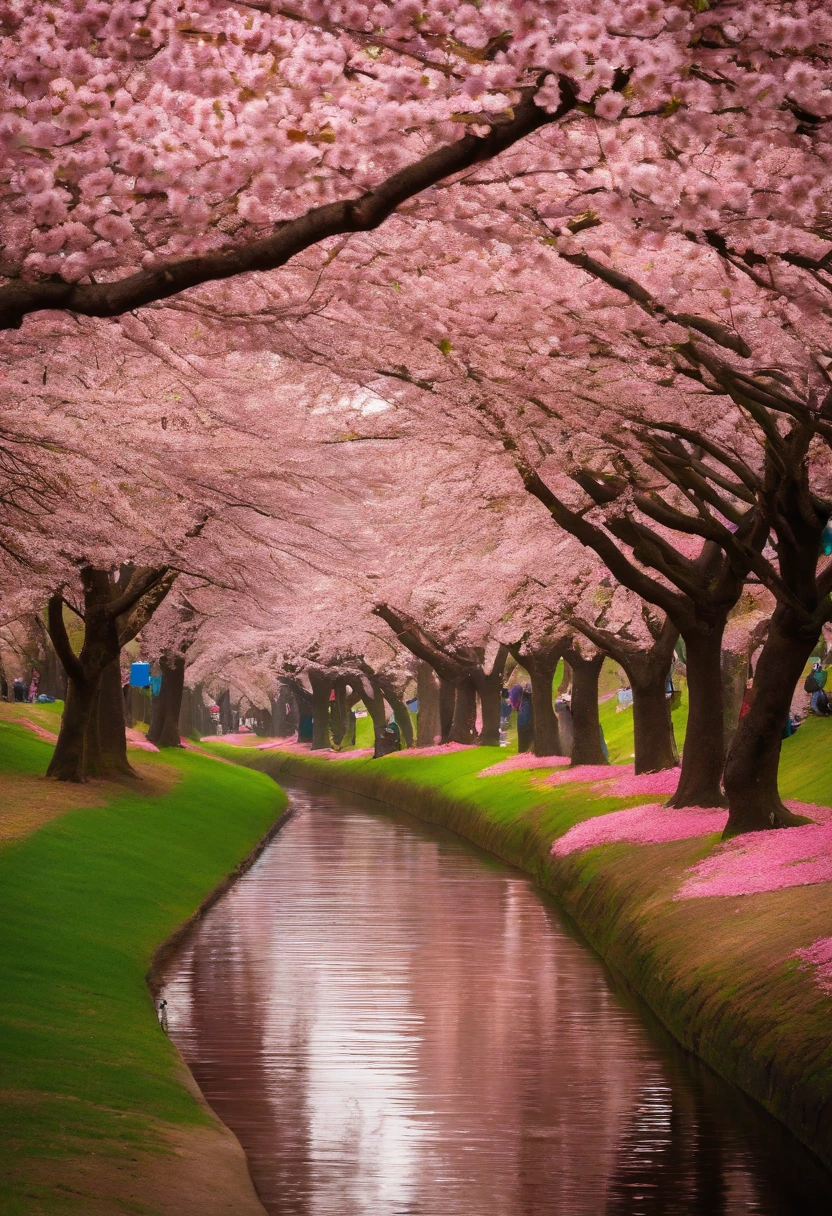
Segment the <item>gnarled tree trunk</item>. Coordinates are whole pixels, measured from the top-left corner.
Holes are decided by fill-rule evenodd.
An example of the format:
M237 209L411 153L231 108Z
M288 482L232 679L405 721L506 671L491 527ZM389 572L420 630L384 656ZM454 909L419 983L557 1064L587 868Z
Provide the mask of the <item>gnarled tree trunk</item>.
M789 712L794 689L817 642L817 637L811 625L801 624L790 609L779 605L772 618L768 636L758 659L754 685L754 697L749 712L738 724L725 767L725 788L730 815L725 831L726 838L745 832L797 825L806 821L788 810L779 796L778 774L782 734Z

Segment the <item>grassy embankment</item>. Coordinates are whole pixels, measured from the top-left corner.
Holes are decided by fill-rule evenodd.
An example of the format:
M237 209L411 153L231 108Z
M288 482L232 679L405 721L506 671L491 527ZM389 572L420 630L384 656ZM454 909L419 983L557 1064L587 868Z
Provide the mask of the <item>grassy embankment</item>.
M52 746L12 720L22 716L56 730L58 707L0 707L0 1098L0 1210L6 1215L136 1213L194 1216L261 1213L239 1145L201 1102L173 1046L159 1028L145 979L154 951L252 849L285 808L285 795L267 778L192 753L130 754L143 779L122 786L100 781L69 789L42 778Z
M621 808L656 801L655 797L601 798L586 785L543 786L544 769L479 778L479 770L506 757L507 749L473 749L439 756L335 760L216 744L225 756L272 773L305 776L383 800L430 821L442 823L526 872L560 899L592 944L628 985L645 999L678 1040L760 1101L832 1166L832 999L794 959L795 951L832 932L832 883L795 887L755 895L674 900L686 870L718 846L719 835L652 845L610 844L555 860L550 857L551 842L581 820ZM832 806L832 722L810 718L783 747L782 782L784 796ZM613 760L628 760L632 751L632 711L617 714L610 701L602 706L602 720ZM683 732L684 707L676 715L677 736Z

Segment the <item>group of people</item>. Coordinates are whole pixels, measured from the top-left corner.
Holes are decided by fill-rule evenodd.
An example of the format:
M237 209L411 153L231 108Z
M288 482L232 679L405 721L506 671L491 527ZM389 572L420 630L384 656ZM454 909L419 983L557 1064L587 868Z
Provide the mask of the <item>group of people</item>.
M502 689L500 732L500 741L502 746L506 745L508 740L508 730L512 713L517 713L518 752L529 752L533 750L534 731L534 712L531 685L526 683ZM554 704L558 722L561 749L565 755L571 755L573 734L571 699L569 693L559 693ZM605 756L607 753L606 744L601 730L601 743Z

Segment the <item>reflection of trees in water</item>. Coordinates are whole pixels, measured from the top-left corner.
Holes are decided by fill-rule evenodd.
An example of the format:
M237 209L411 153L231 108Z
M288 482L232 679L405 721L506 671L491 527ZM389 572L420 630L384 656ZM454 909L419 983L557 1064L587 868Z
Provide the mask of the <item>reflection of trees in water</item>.
M817 1160L742 1093L715 1076L700 1060L681 1052L661 1029L655 1033L661 1061L654 1080L646 1079L618 1148L615 1168L610 1179L605 1216L739 1216L751 1212L774 1216L830 1216L830 1177Z
M265 929L268 902L259 891L253 900L237 887L198 930L189 967L190 1025L182 1041L173 1033L199 1085L215 1112L238 1136L246 1152L260 1197L271 1207L280 1199L280 1210L290 1216L304 1216L309 1211L305 1201L309 1138L302 1033L295 1044L295 1068L281 1077L280 1092L276 1096L265 1044L264 1023L268 1008L269 964Z
M753 1210L772 1216L828 1214L828 1207L782 1206L782 1173L802 1171L760 1150L759 1118L750 1103L727 1112L733 1091L644 1029L642 1022L611 990L597 959L561 929L554 909L519 874L475 855L460 842L411 821L343 806L337 799L315 796L316 813L296 818L252 871L205 919L178 981L180 1005L173 1031L216 1110L241 1138L267 1209L290 1216L598 1216L728 1216ZM785 1136L776 1128L781 1159Z
M317 1211L387 1211L382 1196L405 1211L551 1213L553 1193L569 1196L569 1212L596 1216L598 1191L610 1170L621 1124L632 1103L638 1076L637 1025L617 1010L595 960L553 925L550 910L524 879L500 866L491 870L456 841L440 842L416 825L340 812L336 815L296 821L273 860L290 868L298 916L271 916L272 944L263 948L273 965L265 1035L272 1059L292 1050L288 1029L299 1016L306 1021L312 1164ZM319 965L314 982L299 955L314 950ZM304 917L318 917L326 908L327 922L316 936Z

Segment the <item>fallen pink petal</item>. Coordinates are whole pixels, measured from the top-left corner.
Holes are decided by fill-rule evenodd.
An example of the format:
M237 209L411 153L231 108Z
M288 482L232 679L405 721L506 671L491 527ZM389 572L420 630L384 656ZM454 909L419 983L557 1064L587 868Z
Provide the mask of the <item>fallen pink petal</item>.
M660 843L697 837L724 830L728 812L722 809L700 808L668 809L658 802L596 816L574 826L552 845L551 855L560 857L603 844L622 842L644 844Z
M825 992L832 993L832 937L822 937L816 939L809 948L798 950L792 957L802 960L801 970L807 970L813 969L813 979L816 985Z
M674 898L680 899L747 895L832 881L832 824L827 816L826 822L779 830L749 833L727 842L689 871L690 875Z
M536 756L529 753L519 753L516 755L492 765L480 771L477 776L482 777L498 775L520 770L531 770L540 768L566 766L570 763L569 756Z

